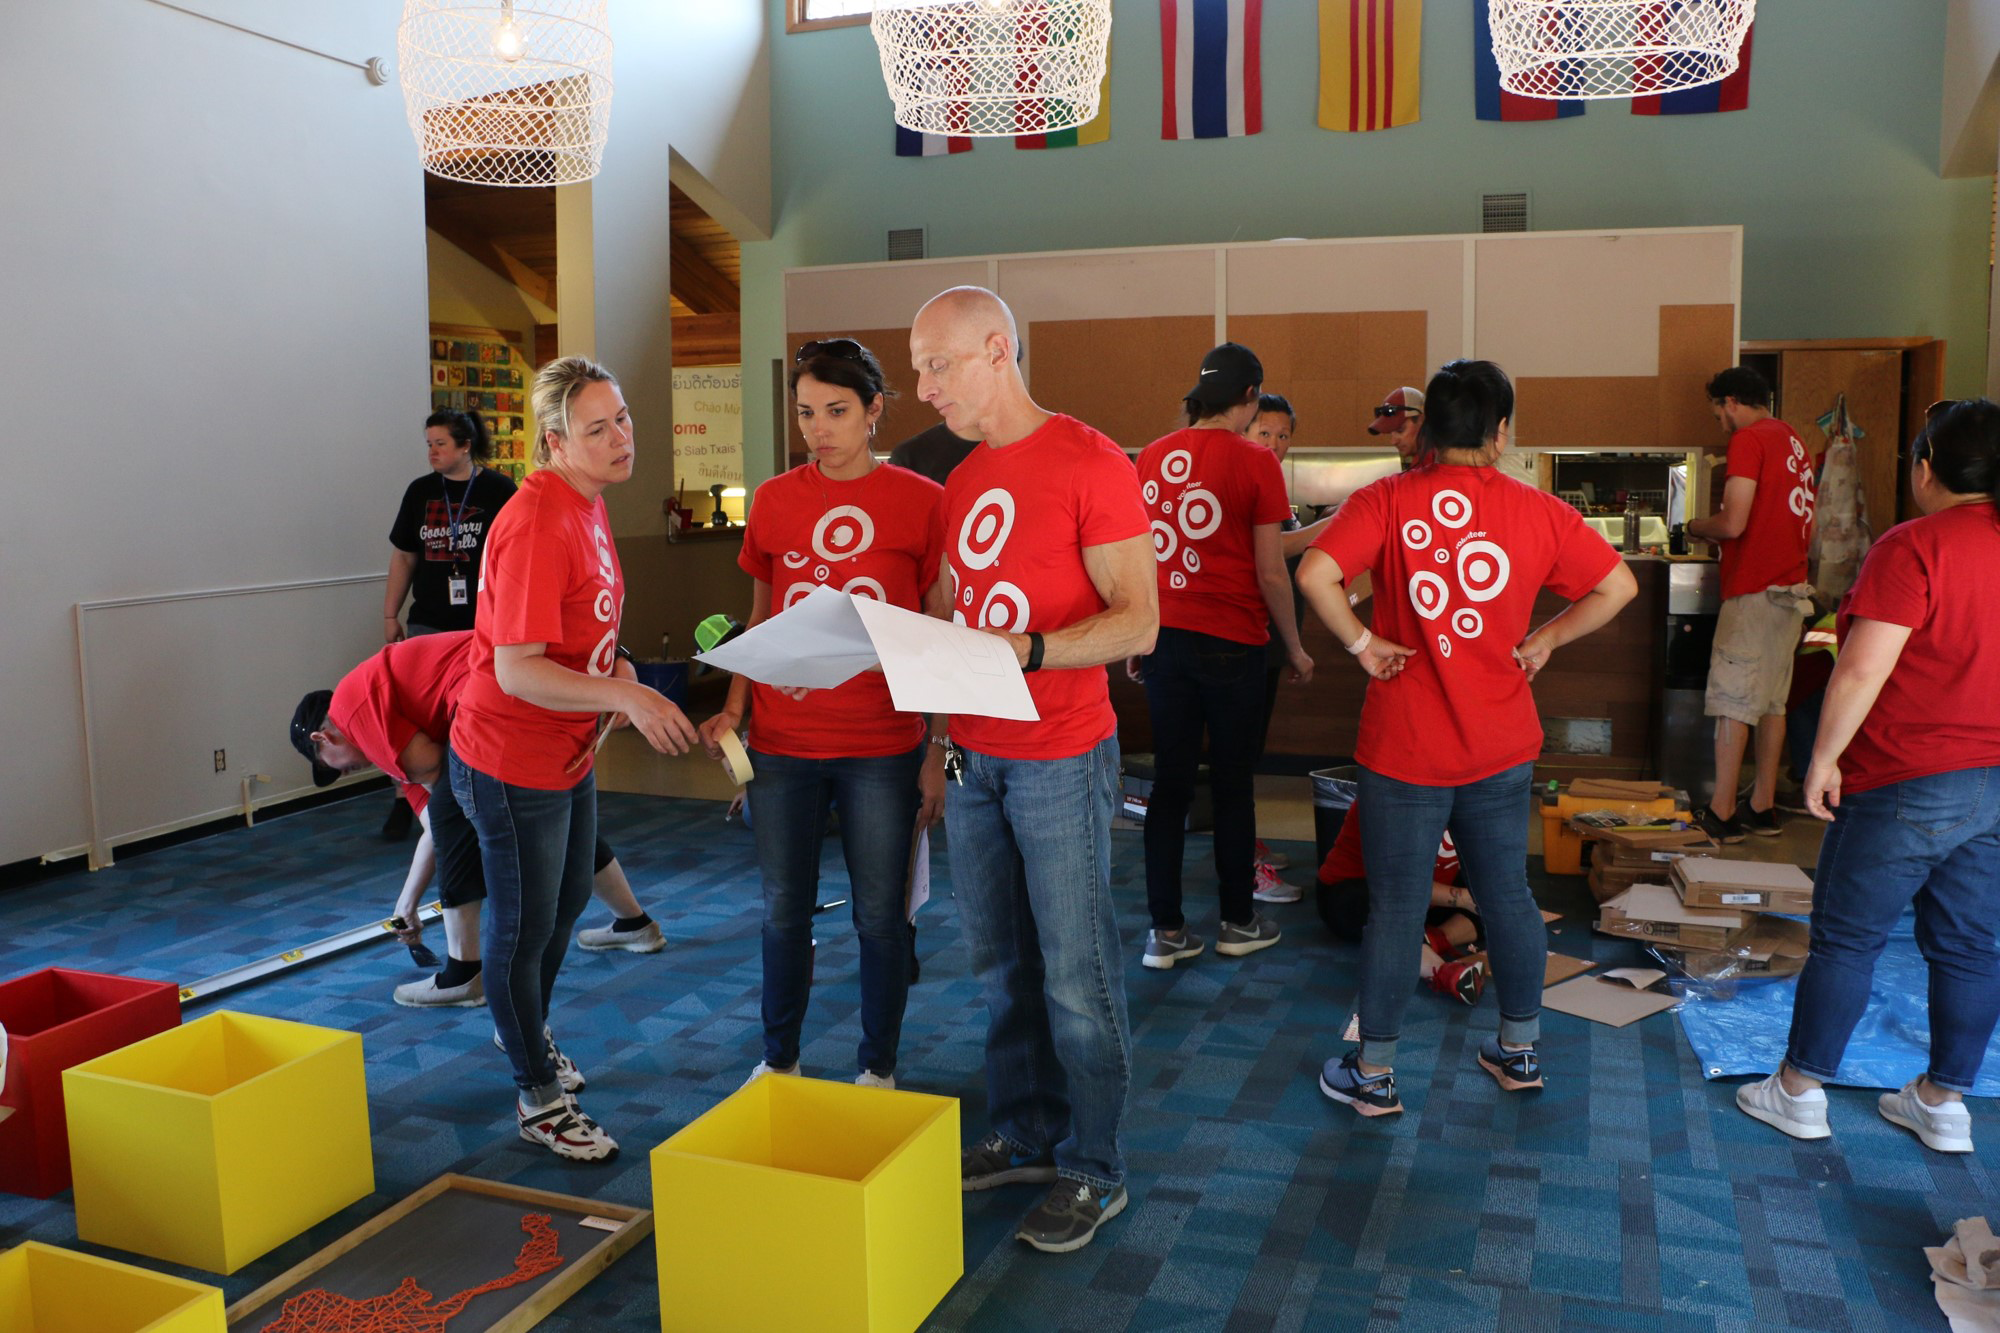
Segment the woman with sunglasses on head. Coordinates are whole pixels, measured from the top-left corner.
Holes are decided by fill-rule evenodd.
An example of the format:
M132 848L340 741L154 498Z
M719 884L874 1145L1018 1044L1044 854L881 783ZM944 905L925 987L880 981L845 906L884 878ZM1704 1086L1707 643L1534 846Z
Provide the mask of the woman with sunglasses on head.
M723 710L703 723L700 737L718 758L720 736L751 722L750 752L756 776L746 792L763 884L763 1053L749 1078L796 1074L813 973L812 921L827 810L836 803L860 952L861 1027L856 1084L892 1088L911 974L907 895L914 835L941 816L944 794L944 719L897 711L882 673L869 670L833 689L791 692L735 678ZM877 357L851 338L811 341L800 348L787 379L810 460L756 488L738 564L755 580L747 627L755 627L823 586L937 616L947 613L939 575L944 552L942 486L912 471L879 463L870 449L890 392Z
M1440 368L1428 385L1414 468L1365 487L1345 502L1302 563L1298 582L1316 612L1369 675L1355 755L1360 771L1356 808L1370 902L1363 934L1358 1049L1325 1063L1319 1082L1324 1094L1372 1117L1401 1111L1392 1075L1401 1023L1422 947L1437 851L1449 829L1486 926L1500 1030L1479 1049L1478 1062L1509 1092L1543 1086L1536 1052L1547 933L1526 879L1529 789L1544 737L1529 684L1557 648L1600 628L1637 594L1636 581L1617 553L1566 503L1502 474L1495 465L1510 440L1515 390L1504 372L1492 362L1459 360ZM1373 627L1363 627L1348 600L1346 581L1366 568L1374 573ZM1530 634L1533 603L1545 586L1573 604Z
M602 493L632 475L636 451L632 421L612 372L579 356L544 365L534 379L531 402L541 430L533 472L490 530L465 683L452 724L447 764L451 794L476 834L489 899L483 925L487 1004L516 1082L520 1137L570 1160L599 1161L617 1153L617 1144L574 1100L585 1079L557 1047L546 1016L572 928L590 898L598 829L593 763L596 744L608 727L630 721L660 753L684 754L697 735L677 706L639 682L616 644L625 588Z
M1740 1109L1796 1138L1819 1139L1830 1135L1823 1083L1835 1079L1848 1041L1867 1006L1874 966L1896 921L1914 900L1917 944L1929 965L1930 1058L1927 1073L1877 1101L1880 1114L1940 1152L1972 1152L1971 1121L1962 1097L1972 1091L2000 1010L2000 760L2000 405L1979 399L1934 405L1911 451L1911 492L1922 516L1894 527L1875 541L1840 612L1838 661L1829 682L1804 788L1809 812L1829 822L1816 869L1809 956L1798 982L1787 1054L1778 1072L1736 1092Z

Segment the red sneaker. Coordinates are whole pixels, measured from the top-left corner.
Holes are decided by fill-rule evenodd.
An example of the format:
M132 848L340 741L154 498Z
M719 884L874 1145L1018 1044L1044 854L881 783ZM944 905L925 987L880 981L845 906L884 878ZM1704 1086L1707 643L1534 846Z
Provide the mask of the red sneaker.
M1438 993L1458 1000L1468 1006L1475 1005L1483 992L1487 977L1485 959L1468 962L1449 962L1441 965L1433 974L1428 983Z

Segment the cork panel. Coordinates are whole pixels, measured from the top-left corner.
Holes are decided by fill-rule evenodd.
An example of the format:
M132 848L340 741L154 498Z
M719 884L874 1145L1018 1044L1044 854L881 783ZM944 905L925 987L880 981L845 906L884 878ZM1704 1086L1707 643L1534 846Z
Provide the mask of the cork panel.
M1603 377L1523 377L1515 381L1517 395L1515 443L1523 446L1616 449L1654 446L1659 442L1659 384L1656 376L1607 376Z
M1722 448L1726 442L1726 435L1713 414L1706 392L1706 384L1714 372L1700 374L1661 375L1659 383L1658 443L1663 446L1693 449L1713 450Z
M1047 410L1067 413L1100 430L1125 449L1135 452L1178 426L1181 400L1197 379L1201 358L1214 344L1214 321L1207 316L1046 321L1031 324L1026 337L1032 350L1030 387L1038 404Z
M1736 363L1735 326L1735 306L1726 305L1662 305L1659 309L1659 372L1661 376L1699 376L1704 382L1719 371Z
M840 337L851 338L870 350L882 364L891 391L876 437L876 452L885 453L902 441L940 423L939 414L916 398L916 377L909 353L909 328L795 330L788 335L787 373L790 367L789 356L809 340ZM807 458L792 415L792 405L788 398L783 426L787 433L787 455L795 466Z
M1428 318L1424 311L1398 311L1362 314L1356 369L1357 377L1365 381L1380 381L1380 394L1405 383L1420 388L1427 382L1430 371L1426 357Z
M1308 380L1345 380L1355 378L1362 316L1354 313L1321 313L1311 314L1245 315L1231 317L1228 324L1228 337L1254 350L1264 365L1267 387L1290 396L1286 387Z
M1229 337L1255 350L1265 367L1267 391L1286 395L1300 416L1293 447L1382 448L1381 440L1366 434L1371 409L1391 389L1405 383L1421 383L1427 316L1422 312L1360 312L1231 316Z

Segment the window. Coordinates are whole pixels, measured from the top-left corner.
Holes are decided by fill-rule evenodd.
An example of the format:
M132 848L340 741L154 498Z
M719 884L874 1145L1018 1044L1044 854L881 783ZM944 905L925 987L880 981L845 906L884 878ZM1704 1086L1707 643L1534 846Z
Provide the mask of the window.
M825 28L862 25L867 23L873 7L873 0L789 0L787 32L809 31Z

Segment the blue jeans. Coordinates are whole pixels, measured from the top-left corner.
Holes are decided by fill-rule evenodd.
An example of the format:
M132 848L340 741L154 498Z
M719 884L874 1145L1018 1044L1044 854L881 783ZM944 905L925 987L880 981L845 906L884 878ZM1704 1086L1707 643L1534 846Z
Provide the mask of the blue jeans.
M1161 628L1155 651L1144 659L1144 679L1155 749L1155 784L1149 800L1144 832L1147 896L1153 927L1172 932L1184 928L1182 880L1186 819L1193 795L1205 728L1207 734L1214 813L1214 851L1222 921L1246 925L1253 917L1255 820L1254 771L1262 743L1266 649L1184 629Z
M568 791L550 791L507 784L470 767L453 752L448 759L452 794L476 832L489 902L483 913L482 945L487 1003L524 1101L533 1106L549 1105L562 1095L543 1033L553 989L574 926L590 899L597 825L594 772Z
M859 940L862 1038L857 1055L860 1069L884 1075L893 1074L909 988L911 939L906 914L909 866L920 800L918 781L928 741L906 753L887 757L808 759L751 750L757 778L746 788L763 885L764 917L762 932L764 1063L782 1069L798 1063L801 1030L809 1002L813 970L812 926L828 802L836 799L841 813L839 832L851 885L852 915Z
M1108 738L1080 756L1057 760L1013 760L965 751L963 782L946 785L953 885L974 972L980 978L989 1012L986 1058L989 1110L994 1128L1020 1154L1052 1150L1059 1175L1107 1192L1125 1177L1119 1137L1130 1074L1130 1041L1121 958L1110 890L1110 827L1120 766L1116 738Z
M1361 1060L1373 1065L1393 1065L1403 1014L1418 972L1437 850L1449 827L1485 929L1500 1014L1499 1040L1514 1045L1537 1041L1547 947L1545 925L1525 878L1532 763L1526 763L1457 788L1407 784L1361 766L1355 813L1359 814L1369 897L1359 998Z
M1795 1069L1820 1081L1834 1080L1849 1038L1867 1006L1874 967L1893 925L1914 898L1915 939L1929 965L1930 1081L1937 1086L1970 1095L2000 1009L2000 768L1974 768L1917 778L1842 797L1834 822L1825 832L1816 873L1809 955L1798 982L1786 1061Z

